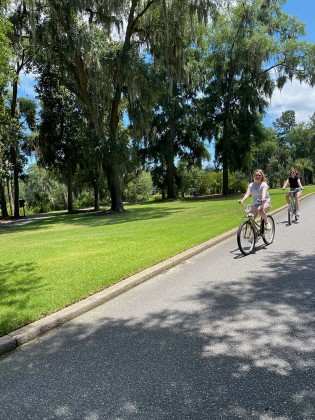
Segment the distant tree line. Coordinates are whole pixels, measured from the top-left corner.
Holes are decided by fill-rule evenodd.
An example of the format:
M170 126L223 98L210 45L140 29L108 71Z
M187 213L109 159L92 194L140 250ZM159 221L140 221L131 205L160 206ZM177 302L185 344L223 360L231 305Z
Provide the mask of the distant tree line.
M0 3L0 201L2 216L19 216L19 199L23 196L41 211L62 206L73 212L75 208L93 202L94 209L99 210L102 202L107 202L112 211L124 212L124 201L144 200L148 190L158 189L162 198L173 199L192 192L228 194L244 187L255 167L263 167L272 186L280 185L292 164L297 166L306 183L313 181L315 113L308 123L296 124L294 111L288 110L274 123L274 128L265 128L262 122L274 89L283 87L288 80L296 79L313 85L315 80L315 45L300 40L305 33L303 23L282 11L283 0L252 0L192 2L188 0L119 0L115 1L83 0L72 1L60 0L7 0ZM22 73L32 73L36 78L36 102L19 96L19 81ZM210 158L208 147L212 141L215 152L210 170L203 169ZM28 167L28 158L35 155L38 168Z

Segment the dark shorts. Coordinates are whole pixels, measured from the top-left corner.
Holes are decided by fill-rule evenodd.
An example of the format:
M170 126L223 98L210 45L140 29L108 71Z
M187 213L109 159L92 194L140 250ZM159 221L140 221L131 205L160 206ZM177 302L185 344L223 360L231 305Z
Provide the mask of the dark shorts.
M290 192L295 192L296 193L301 192L301 188L299 187L297 188L293 188L291 189L290 187Z

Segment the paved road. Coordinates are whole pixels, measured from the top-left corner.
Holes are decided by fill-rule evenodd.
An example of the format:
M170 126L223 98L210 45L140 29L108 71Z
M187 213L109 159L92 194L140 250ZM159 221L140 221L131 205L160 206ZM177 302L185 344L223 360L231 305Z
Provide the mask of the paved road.
M315 414L315 224L313 218L315 200L315 195L302 201L302 214L299 224L287 227L285 211L275 215L276 235L274 243L267 247L260 243L253 255L243 258L237 248L235 236L134 288L93 310L0 358L0 419L28 419L129 420L199 420L240 419L315 420Z

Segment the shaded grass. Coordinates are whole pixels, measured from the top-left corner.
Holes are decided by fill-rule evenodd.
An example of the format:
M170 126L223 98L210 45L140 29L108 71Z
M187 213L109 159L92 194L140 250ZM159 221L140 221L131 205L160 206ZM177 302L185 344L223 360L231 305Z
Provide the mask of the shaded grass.
M152 202L126 206L125 214L112 214L104 212L54 216L21 226L0 229L0 336L79 300L131 275L231 229L240 224L240 214L237 202L241 195L207 200L195 200L162 202ZM284 204L284 190L271 190L273 210ZM315 191L315 187L308 187L304 193Z

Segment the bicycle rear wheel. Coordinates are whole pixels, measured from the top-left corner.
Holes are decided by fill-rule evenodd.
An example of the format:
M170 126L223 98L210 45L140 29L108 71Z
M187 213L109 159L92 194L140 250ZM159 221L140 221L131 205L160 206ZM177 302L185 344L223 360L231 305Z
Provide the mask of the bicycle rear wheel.
M244 221L239 227L237 234L237 240L238 246L243 255L248 255L253 251L255 244L256 239L255 237L255 233L254 229L252 225L249 221Z
M265 229L265 225L264 228L264 233L262 237L265 244L269 245L270 244L273 242L275 234L275 224L274 220L272 216L268 215L267 217L267 221L269 225L270 229L268 230Z

